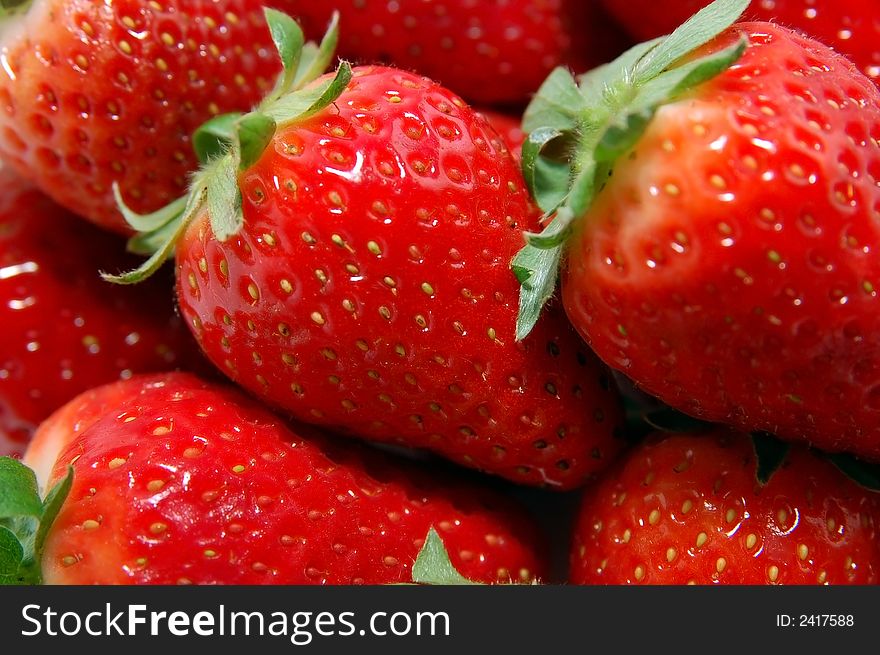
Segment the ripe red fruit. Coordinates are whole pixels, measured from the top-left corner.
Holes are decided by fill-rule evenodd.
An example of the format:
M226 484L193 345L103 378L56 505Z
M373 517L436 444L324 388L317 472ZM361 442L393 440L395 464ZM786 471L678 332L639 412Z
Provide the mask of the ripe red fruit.
M575 584L877 584L880 579L880 494L860 487L832 464L800 446L792 448L764 484L757 479L758 458L750 438L744 434L720 433L701 435L677 435L649 441L628 454L600 483L586 492L575 530L570 579Z
M847 56L868 76L877 81L880 76L880 6L873 0L848 0L844 2L828 0L761 0L752 3L746 13L747 17L755 20L770 21L804 32ZM607 8L631 36L644 41L671 32L679 24L706 4L705 0L679 0L660 2L645 0L603 0Z
M536 220L515 161L486 122L454 95L429 80L392 68L358 68L346 90L329 109L278 132L260 160L240 176L245 219L240 232L224 243L215 238L205 212L192 223L177 246L178 296L182 312L207 356L239 384L296 417L365 438L429 448L455 461L528 483L574 488L609 461L619 448L612 434L620 414L604 371L580 343L560 312L546 318L526 344L514 343L517 285L508 264L521 243L521 232Z
M545 570L533 525L506 500L481 487L440 476L349 444L348 450L331 446L318 436L293 429L239 392L180 373L136 378L85 393L67 405L42 426L24 460L35 469L44 489L52 488L73 467L71 490L48 534L41 560L43 582L59 584L374 584L410 581L412 564L431 526L441 535L459 572L476 581L528 581Z
M64 207L116 232L129 230L113 199L112 183L119 183L127 203L142 212L156 209L182 194L197 163L190 141L191 133L208 118L223 112L251 108L270 88L279 69L259 0L222 0L213 2L124 0L108 3L78 0L28 0L4 3L1 45L4 53L0 84L0 156Z
M571 489L605 466L621 446L613 436L622 414L606 372L582 345L560 311L545 319L528 342L514 342L517 284L508 264L522 242L522 229L538 224L516 161L484 119L451 92L426 78L387 67L351 67L343 62L335 74L293 93L283 86L254 111L225 125L205 127L229 145L196 176L185 211L175 217L179 204L168 209L168 223L154 234L170 235L139 271L109 279L133 284L176 249L179 303L203 350L227 375L262 399L298 418L368 439L431 449L457 462L530 484ZM281 52L289 51L284 40L299 41L296 22L272 12L268 13Z
M345 1L275 0L274 5L294 16L301 22L307 35L315 37L321 33L334 10L339 10L343 38L340 42L340 55L358 63L385 63L428 76L473 102L488 103L524 102L555 66L568 65L584 70L620 52L622 39L596 0L480 0L443 0L436 2L405 0L389 3L384 0Z
M163 274L132 292L101 281L98 275L99 266L109 270L124 270L137 260L122 255L125 244L119 239L84 223L7 171L0 174L0 323L4 337L0 341L0 455L20 455L37 425L53 411L84 390L140 372L164 371L202 361L195 343L174 312L172 281Z
M742 23L729 30L682 66L683 72L705 64L718 77L643 109L659 84L655 79L637 90L643 96L615 113L600 147L595 180L580 172L597 190L585 207L560 209L579 218L569 229L561 292L567 313L581 334L603 360L670 405L697 417L807 441L829 451L843 450L880 459L880 354L875 343L880 332L880 262L875 255L880 248L880 92L843 57L817 42L770 23ZM737 62L743 37L749 45ZM540 122L533 113L528 130Z
M522 146L526 136L522 129L520 118L512 116L508 114L480 108L479 112L499 134L507 148L514 156L517 160L521 159L521 154Z

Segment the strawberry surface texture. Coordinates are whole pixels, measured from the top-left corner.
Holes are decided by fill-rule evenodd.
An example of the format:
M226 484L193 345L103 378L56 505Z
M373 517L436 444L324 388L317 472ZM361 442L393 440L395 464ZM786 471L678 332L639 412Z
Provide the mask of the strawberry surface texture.
M571 581L580 584L801 584L877 584L880 566L877 532L880 521L880 494L860 487L829 462L802 447L792 447L766 481L759 481L756 451L749 436L720 430L711 434L656 436L635 449L598 484L585 492L576 527L571 562Z
M506 499L476 485L440 475L348 443L348 449L333 447L318 435L293 428L235 390L206 383L185 373L138 377L94 390L74 399L44 424L24 459L36 470L43 488L50 488L73 467L73 482L68 497L49 532L42 558L42 575L46 584L374 584L410 581L410 569L431 526L441 535L458 570L480 582L528 582L545 571L539 538L524 514Z
M521 232L538 220L513 157L489 123L450 92L425 78L387 67L360 67L336 102L312 117L278 130L258 162L239 175L244 220L239 232L223 243L215 237L206 211L191 223L177 245L178 295L182 313L208 357L231 378L266 401L301 419L373 440L428 448L458 462L529 484L571 489L605 466L621 447L613 434L619 423L618 399L605 370L579 341L560 311L548 316L526 343L515 342L517 284L509 262L523 242Z
M122 270L133 265L137 260L124 254L124 241L84 223L7 170L0 172L0 352L0 455L21 455L38 424L71 398L95 386L131 376L135 373L198 367L207 370L197 345L174 310L170 270L145 283L136 294L101 280L97 269Z
M115 201L111 186L117 182L127 203L141 212L157 209L185 192L189 173L198 166L190 141L194 130L211 117L227 111L248 109L267 92L280 68L258 0L120 0L108 3L83 0L32 0L4 10L2 35L3 65L0 69L0 157L60 204L102 226L120 232L129 232Z

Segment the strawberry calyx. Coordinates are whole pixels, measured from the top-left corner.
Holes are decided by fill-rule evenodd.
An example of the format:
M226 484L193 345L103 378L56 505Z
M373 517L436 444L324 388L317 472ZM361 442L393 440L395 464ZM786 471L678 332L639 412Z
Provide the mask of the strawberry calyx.
M41 561L44 544L50 528L68 495L73 481L73 469L69 466L67 475L41 499L35 474L32 470L17 460L4 456L0 461L0 585L30 585L42 583Z
M351 80L352 70L349 63L341 61L333 77L313 85L331 62L338 40L338 13L334 16L320 44L306 43L301 29L294 19L277 10L265 9L265 17L273 40L282 62L283 70L273 89L255 110L247 113L234 113L217 116L204 124L193 134L193 147L202 165L194 175L187 195L150 214L138 214L125 205L117 184L113 189L117 204L127 223L136 233L128 242L128 250L150 257L137 269L119 274L101 273L104 280L119 284L136 284L154 274L173 253L175 246L191 222L202 210L207 209L213 235L220 241L226 241L240 230L243 224L242 199L237 176L255 164L274 137L276 130L303 120L322 110L336 100Z
M521 285L517 334L517 341L528 336L540 316L543 306L554 294L566 243L579 220L587 214L619 159L637 143L659 108L722 73L739 60L747 46L745 38L720 51L694 58L693 53L733 25L749 6L749 0L717 0L699 12L668 36L637 45L612 62L576 78L566 68L558 68L548 77L525 112L522 129L529 135L522 149L522 166L525 179L536 201L544 213L546 228L539 234L525 233L526 245L513 260L512 267Z
M483 583L472 581L464 577L455 567L452 563L444 543L435 529L430 527L424 543L412 567L412 583L420 585L479 585Z

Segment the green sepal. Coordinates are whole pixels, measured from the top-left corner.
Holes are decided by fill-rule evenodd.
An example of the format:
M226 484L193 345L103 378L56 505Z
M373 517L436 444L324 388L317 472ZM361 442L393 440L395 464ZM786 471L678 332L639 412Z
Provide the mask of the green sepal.
M299 66L305 40L302 30L296 20L281 11L265 7L264 13L273 41L282 63L282 74L271 97L277 98L292 90Z
M351 65L343 60L338 67L334 77L314 86L280 98L277 102L263 109L264 113L270 117L280 126L285 126L295 122L303 120L322 110L334 102L344 91L353 76Z
M233 112L214 117L201 125L193 134L193 147L200 163L204 165L211 160L220 156L236 141L236 125L243 115L239 112Z
M849 478L862 487L871 491L880 492L880 464L867 462L847 453L826 454L825 457Z
M413 583L425 585L479 585L479 583L469 580L458 572L451 561L443 541L432 526L412 568L412 579Z
M21 584L20 579L20 573L25 556L24 548L17 535L0 523L0 586Z
M557 248L565 244L570 234L575 217L572 211L567 207L562 207L555 218L545 230L538 234L530 233L526 233L525 237L529 245L541 250L548 250Z
M737 21L749 6L751 0L718 0L703 8L670 34L661 40L640 59L633 70L633 82L638 86L654 79L684 57L713 40Z
M136 269L118 274L113 274L103 271L99 274L107 282L123 285L130 285L139 283L155 274L169 258L173 255L176 244L185 232L191 221L203 206L206 194L206 187L203 181L197 180L186 199L186 206L184 210L176 220L168 225L162 232L163 237L167 237L166 241L162 242L154 253Z
M553 127L545 127L531 132L522 147L522 167L524 178L537 205L548 215L554 212L563 202L567 193L566 185L571 175L570 165L565 161L555 161L541 155L549 143L565 138L566 133Z
M34 472L19 461L4 456L0 461L0 585L38 584L42 583L41 560L47 535L71 489L73 477L73 467L68 467L67 475L41 501Z
M572 222L584 219L613 172L616 162L633 149L660 107L728 69L741 57L746 47L745 39L721 51L692 61L684 59L730 27L748 6L748 0L717 0L668 36L635 46L616 60L575 80L567 70L558 69L551 73L526 111L523 124L529 136L523 149L523 172L537 203L549 215L555 211L564 216L560 223L550 225L540 236L526 235L527 245L511 263L521 284L520 315L517 325L517 339L524 339L536 322L543 303L552 297L558 274L544 270L547 265L562 264L565 238L576 232ZM563 159L558 158L561 143Z
M334 16L320 45L304 44L301 30L294 20L274 10L266 10L266 19L284 68L280 81L255 111L246 114L231 113L208 120L193 136L193 146L202 165L195 175L186 196L151 214L139 215L126 206L117 187L115 191L120 211L136 232L127 244L131 252L150 256L137 269L118 274L101 272L102 279L117 284L135 284L154 274L173 254L177 243L196 216L206 209L215 238L224 242L241 229L243 222L241 191L238 186L238 174L247 170L259 160L271 142L279 125L284 126L306 119L334 102L346 88L353 75L350 63L342 62L333 77L302 89L321 75L331 60L338 40L338 12Z
M122 197L118 183L114 182L111 187L118 208L128 225L137 232L150 232L158 229L177 218L185 206L185 198L180 198L172 202L156 211L149 214L138 214L129 208Z
M549 249L543 249L527 244L515 257L512 264L513 271L521 285L516 331L516 340L522 340L527 336L540 318L542 310L547 301L554 295L564 246L560 245ZM547 230L554 229L552 222Z
M768 433L756 432L751 435L756 458L756 479L761 486L766 485L774 474L784 463L790 450L789 444Z
M272 117L258 112L253 112L242 117L236 124L236 134L239 145L240 162L237 170L246 171L258 161L274 136L276 129L276 123Z
M339 12L334 10L333 14L320 44L316 46L308 42L304 47L298 70L295 75L294 88L299 89L312 82L325 72L332 62L339 40Z
M574 78L568 69L560 67L554 70L541 86L523 116L522 129L529 134L538 129L553 129L563 132L573 131L578 125L582 113L589 108Z
M658 107L675 100L683 93L710 80L726 70L742 57L748 44L745 38L741 38L733 45L705 57L691 61L664 73L643 84L630 106L630 113L645 114L650 118Z
M242 203L241 195L238 184L238 172L240 168L232 152L218 160L206 175L207 194L206 198L208 214L213 233L217 240L224 242L237 233L243 224Z

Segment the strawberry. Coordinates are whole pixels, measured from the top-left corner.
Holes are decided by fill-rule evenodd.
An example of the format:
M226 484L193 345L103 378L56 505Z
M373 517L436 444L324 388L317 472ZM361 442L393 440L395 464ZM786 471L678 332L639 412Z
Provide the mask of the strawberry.
M274 5L299 19L307 35L318 35L327 23L333 10L338 10L345 38L340 42L340 55L355 62L390 64L428 76L474 102L487 103L523 103L555 66L568 64L583 70L622 50L620 37L596 0L489 0L477 2L470 0L441 0L437 2L418 0L400 0L390 3L385 0L339 0L332 2L315 2L311 0L277 0Z
M32 555L39 565L13 573L26 582L42 581L49 584L374 584L409 581L413 562L431 526L442 535L456 569L475 581L527 581L544 571L538 535L520 510L487 489L417 468L350 444L347 449L332 447L321 437L292 427L234 389L206 383L187 373L136 377L84 393L53 415L41 428L25 456L43 489L61 488L49 497L48 522L40 527L47 537ZM6 477L3 481L10 495L26 495ZM12 460L0 461L8 469Z
M747 12L749 19L775 22L808 34L850 58L866 75L877 81L880 77L880 6L873 0L848 0L844 2L828 0L762 0L752 3ZM660 3L647 0L604 0L604 4L631 36L641 39L649 39L668 33L705 4L705 0L677 0Z
M564 114L551 106L551 98L539 96L525 118L532 143L546 142L546 150L523 154L544 207L557 213L553 224L516 260L526 285L520 335L527 334L529 319L554 288L528 280L531 271L543 271L535 280L552 279L543 262L562 262L562 296L568 317L602 359L669 404L696 417L810 442L827 451L848 451L873 459L880 459L880 310L880 264L874 255L880 248L880 91L843 57L815 41L772 23L743 23L724 31L745 2L716 2L668 41L641 48L583 80L579 91L558 76L544 88L549 94L566 88L567 98L585 98L586 107L568 106L586 122L575 130L585 138L567 143ZM698 52L681 59L694 29L724 33ZM594 84L620 93L593 96ZM557 153L572 147L577 154L560 162ZM558 177L534 178L534 171Z
M136 259L122 255L123 241L79 220L6 170L0 173L0 319L4 336L0 343L0 455L20 455L37 425L58 407L89 388L141 372L170 370L179 366L198 366L201 359L196 345L173 309L172 281L163 275L140 288L134 294L102 281L97 274L99 265L114 271L129 268Z
M800 446L779 452L779 444L756 439L754 449L749 436L722 431L697 435L674 435L662 440L652 439L630 452L599 484L585 492L575 529L570 578L575 584L878 584L880 577L880 494L859 486L828 461Z
M279 69L258 0L118 0L112 3L83 0L8 0L0 9L3 64L0 74L0 156L60 204L102 226L118 231L129 230L114 202L111 186L117 181L127 202L142 212L157 209L184 192L190 172L197 167L189 135L208 118L226 111L249 109L270 87Z
M158 230L173 235L139 271L107 279L136 282L176 247L180 309L207 356L235 381L270 404L298 418L368 439L430 449L455 461L524 483L565 488L577 486L609 462L620 446L613 435L621 414L605 370L589 355L560 312L546 318L529 341L518 345L513 338L518 287L508 264L522 242L521 232L537 219L514 158L485 120L450 91L427 79L392 68L343 66L302 91L269 99L260 109L240 118L230 151L210 162L195 181L186 211ZM299 28L274 16L275 33Z
M480 109L480 113L497 132L510 152L519 160L521 157L522 146L526 136L522 129L520 119L505 113L484 109Z

